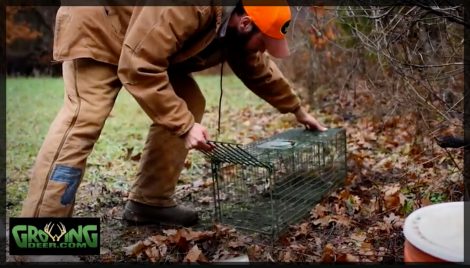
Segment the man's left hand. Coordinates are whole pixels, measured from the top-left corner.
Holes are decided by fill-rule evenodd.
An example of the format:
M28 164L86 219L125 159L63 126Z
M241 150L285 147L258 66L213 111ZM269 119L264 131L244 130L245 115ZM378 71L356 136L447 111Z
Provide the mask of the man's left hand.
M301 107L295 111L294 114L298 122L302 124L308 129L312 130L325 131L327 130L327 128L321 124L318 120L305 111L306 110L302 107Z

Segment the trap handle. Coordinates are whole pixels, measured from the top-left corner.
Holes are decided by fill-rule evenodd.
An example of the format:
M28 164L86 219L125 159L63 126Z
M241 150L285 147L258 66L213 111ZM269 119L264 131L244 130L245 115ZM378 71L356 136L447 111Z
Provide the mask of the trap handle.
M243 148L242 145L233 143L213 141L206 142L214 148L208 152L202 151L211 161L216 162L226 162L238 164L243 165L260 166L270 168L270 165L260 161L255 157Z

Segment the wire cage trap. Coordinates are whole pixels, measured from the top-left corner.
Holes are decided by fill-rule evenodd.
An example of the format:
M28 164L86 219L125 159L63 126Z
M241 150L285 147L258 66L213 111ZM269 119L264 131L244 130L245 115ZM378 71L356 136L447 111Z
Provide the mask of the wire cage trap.
M287 229L289 225L304 217L321 198L343 183L346 176L346 137L344 129L336 128L321 132L316 132L303 129L291 129L268 138L256 141L247 145L210 141L215 147L210 153L205 153L210 160L213 180L213 188L216 220L221 223L231 225L237 228L270 235L274 238Z

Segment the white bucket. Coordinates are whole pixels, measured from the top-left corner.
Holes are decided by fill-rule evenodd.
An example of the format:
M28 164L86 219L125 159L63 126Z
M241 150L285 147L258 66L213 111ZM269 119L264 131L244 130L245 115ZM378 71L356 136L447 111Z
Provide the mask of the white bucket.
M435 262L440 261L464 263L464 202L449 202L447 203L435 204L418 209L409 215L406 219L404 225L404 234L406 239L405 246L405 262Z

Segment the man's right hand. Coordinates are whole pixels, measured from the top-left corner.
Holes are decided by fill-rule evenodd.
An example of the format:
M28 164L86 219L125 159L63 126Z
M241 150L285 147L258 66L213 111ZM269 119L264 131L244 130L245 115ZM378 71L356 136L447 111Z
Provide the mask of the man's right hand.
M209 139L209 135L206 128L200 124L198 123L194 123L193 127L183 136L185 142L185 146L187 150L195 149L205 151L209 151L213 149L213 146L209 145L207 142Z

